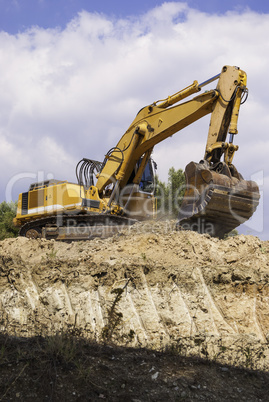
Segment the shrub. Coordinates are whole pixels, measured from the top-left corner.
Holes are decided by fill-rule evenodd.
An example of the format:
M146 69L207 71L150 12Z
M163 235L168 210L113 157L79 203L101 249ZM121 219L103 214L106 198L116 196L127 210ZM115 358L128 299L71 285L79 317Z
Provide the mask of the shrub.
M13 224L13 218L15 217L16 213L16 203L10 202L8 203L4 201L0 205L0 240L2 240L6 238L13 238L17 236L18 234L18 230Z

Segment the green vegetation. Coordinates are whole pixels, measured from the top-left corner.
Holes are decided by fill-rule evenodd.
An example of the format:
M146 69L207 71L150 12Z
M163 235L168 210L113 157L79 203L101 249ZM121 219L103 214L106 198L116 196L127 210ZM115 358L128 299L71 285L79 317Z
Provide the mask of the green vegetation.
M2 240L6 238L13 238L17 236L18 234L18 230L13 224L13 218L14 218L16 214L16 210L17 206L16 203L10 202L8 203L4 201L0 205L0 240Z
M238 236L239 234L238 230L236 229L234 229L228 233L225 235L224 234L224 239L229 239L227 238Z
M158 211L166 215L170 215L170 217L177 217L179 209L181 205L184 194L185 188L185 176L183 170L181 169L176 170L174 167L171 167L168 172L168 183L162 182L156 177L156 189L157 207Z

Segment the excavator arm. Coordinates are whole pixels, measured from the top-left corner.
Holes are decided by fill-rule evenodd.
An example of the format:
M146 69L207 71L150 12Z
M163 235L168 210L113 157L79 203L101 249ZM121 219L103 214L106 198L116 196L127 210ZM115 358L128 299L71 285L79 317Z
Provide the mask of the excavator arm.
M109 183L113 182L116 187L121 189L125 187L139 159L143 156L143 163L132 182L138 185L143 171L143 167L146 163L155 145L206 115L211 113L211 118L208 135L204 159L210 163L218 163L224 153L224 162L230 166L235 152L239 147L233 144L233 137L237 132L237 122L242 96L247 90L246 85L246 73L236 67L224 66L220 74L199 85L196 81L188 87L163 101L156 102L142 109L138 114L115 148L107 158L107 162L99 175L96 187L100 194ZM189 101L172 106L197 91L218 78L218 84L215 90L211 90L197 96ZM230 140L225 142L229 128Z
M238 147L225 143L228 130L231 123L230 133L237 134L237 123L242 91L246 90L246 74L241 70L235 67L225 66L220 74L212 78L219 79L217 88L199 95L187 102L170 107L174 104L193 93L200 91L202 87L211 82L211 79L199 85L196 81L190 86L161 102L157 102L142 109L138 114L111 154L107 157L107 161L98 178L96 186L100 193L112 180L120 183L120 189L125 186L137 162L142 155L153 149L155 145L169 137L206 115L212 113L208 135L205 159L209 161L218 162L224 152L227 163ZM139 177L135 180L139 182Z
M204 158L198 165L192 162L186 167L185 175L187 184L182 206L179 212L179 227L211 233L216 236L222 237L230 230L249 219L257 207L259 199L259 192L256 183L249 181L245 181L232 164L234 153L238 150L238 146L233 144L234 135L238 134L237 125L238 115L243 96L247 93L247 80L246 73L237 67L224 66L220 74L200 84L196 81L190 86L170 97L143 108L138 114L111 154L109 155L106 163L98 178L96 186L100 194L108 184L113 181L114 189L108 202L109 208L115 200L118 205L117 193L127 185L138 161L142 158L140 166L132 180L133 187L139 184L145 166L155 145L181 130L206 115L211 113L211 117ZM218 79L218 83L216 89L205 92L184 103L177 103L190 95L200 91L202 87ZM228 131L230 135L228 143L226 140ZM130 200L133 194L131 191ZM224 160L221 162L222 155ZM126 212L126 206L123 211Z

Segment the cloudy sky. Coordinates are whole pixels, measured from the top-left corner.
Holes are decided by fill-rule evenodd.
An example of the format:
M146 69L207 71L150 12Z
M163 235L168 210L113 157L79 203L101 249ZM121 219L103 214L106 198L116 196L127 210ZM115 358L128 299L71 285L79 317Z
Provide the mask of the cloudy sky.
M172 94L197 80L201 82L219 73L225 64L240 66L248 75L249 98L240 110L239 133L235 140L239 147L233 163L246 179L253 179L258 182L262 196L260 205L254 217L240 228L241 232L256 235L263 239L269 239L269 219L266 215L266 206L269 196L269 172L268 165L269 143L268 129L269 123L268 75L269 65L269 1L225 1L212 0L176 2L167 2L147 0L128 1L66 0L0 0L0 156L1 160L0 181L0 201L16 200L19 192L27 190L31 182L48 178L75 181L75 166L82 157L102 160L106 151L116 144L130 124L141 107ZM190 160L198 161L203 157L209 122L209 115L155 147L153 156L158 165L158 175L163 180L167 180L168 167L183 168ZM214 89L214 83L206 89Z

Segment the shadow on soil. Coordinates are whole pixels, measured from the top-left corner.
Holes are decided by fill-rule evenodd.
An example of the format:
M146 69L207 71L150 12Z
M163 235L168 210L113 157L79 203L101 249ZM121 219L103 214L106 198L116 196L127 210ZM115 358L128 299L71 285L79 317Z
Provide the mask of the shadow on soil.
M98 401L102 400L113 401L190 401L194 400L219 401L243 400L248 401L264 401L268 400L269 373L255 370L249 370L216 363L205 359L181 356L171 350L160 352L143 348L129 348L119 347L112 344L101 344L70 333L60 333L52 336L27 338L11 337L2 333L0 337L0 401Z

